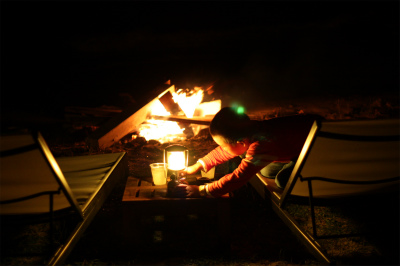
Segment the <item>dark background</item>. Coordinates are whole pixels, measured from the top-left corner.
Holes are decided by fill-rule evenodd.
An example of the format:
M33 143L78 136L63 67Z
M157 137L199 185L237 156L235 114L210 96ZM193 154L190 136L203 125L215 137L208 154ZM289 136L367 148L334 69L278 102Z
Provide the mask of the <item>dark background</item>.
M169 78L177 87L188 88L213 84L215 92L211 97L224 99L225 103L238 102L248 107L261 108L275 101L319 97L341 97L347 95L399 95L399 1L234 1L176 1L145 2L129 1L1 1L1 114L3 119L11 114L62 117L65 106L97 107L103 105L113 105L122 108L136 103Z

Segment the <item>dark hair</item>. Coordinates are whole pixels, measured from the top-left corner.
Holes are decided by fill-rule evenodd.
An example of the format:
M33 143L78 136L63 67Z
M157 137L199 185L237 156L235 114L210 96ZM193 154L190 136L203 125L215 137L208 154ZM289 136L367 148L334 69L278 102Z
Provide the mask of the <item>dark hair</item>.
M225 107L220 110L214 117L211 122L210 127L210 134L213 136L219 136L223 138L226 143L234 143L247 137L250 137L249 134L251 120L246 114L238 112L238 109L233 107Z

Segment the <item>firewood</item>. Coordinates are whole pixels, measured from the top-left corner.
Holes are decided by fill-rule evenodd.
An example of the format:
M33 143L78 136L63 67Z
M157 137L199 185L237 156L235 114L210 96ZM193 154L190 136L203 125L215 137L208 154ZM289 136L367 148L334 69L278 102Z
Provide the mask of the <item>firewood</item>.
M150 113L151 108L155 102L166 93L171 90L175 90L174 85L170 86L164 83L163 85L149 93L150 97L150 101L148 98L143 100L140 108L136 105L130 107L126 109L118 115L113 117L109 120L104 123L100 128L93 132L93 133L87 140L88 145L94 148L98 148L103 149L109 147L115 143L128 134L136 131L139 127L148 117Z

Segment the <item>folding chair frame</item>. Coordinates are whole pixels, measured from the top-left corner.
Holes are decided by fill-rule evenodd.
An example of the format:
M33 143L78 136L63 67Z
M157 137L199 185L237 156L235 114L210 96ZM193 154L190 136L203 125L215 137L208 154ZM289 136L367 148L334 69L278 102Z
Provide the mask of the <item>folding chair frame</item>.
M315 121L312 126L302 150L283 192L268 189L269 185L262 182L263 178L259 172L256 178L251 179L250 183L262 197L268 196L271 200L272 208L297 237L298 237L310 252L319 260L327 264L332 264L334 263L328 256L326 252L317 241L317 239L327 238L348 237L350 235L339 235L324 237L317 237L314 205L315 207L315 199L313 195L312 182L316 180L334 183L341 183L363 185L367 185L390 182L400 180L400 176L393 177L377 181L346 181L322 177L311 177L303 178L300 173L314 144L317 135L321 137L353 141L399 141L399 136L361 136L331 133L321 131L321 122ZM313 234L311 235L307 232L303 230L293 217L284 208L287 203L289 196L294 197L291 193L298 179L308 182L309 200ZM260 191L260 187L263 187L263 191Z
M114 188L119 182L123 182L122 178L128 176L128 165L126 153L122 153L103 179L102 185L99 185L92 195L88 200L89 203L85 205L84 209L80 208L76 200L73 196L72 192L63 174L45 141L42 135L39 132L34 135L35 144L9 151L1 152L0 156L6 156L38 148L45 157L50 168L59 184L59 189L55 191L45 191L24 197L1 201L0 204L6 204L23 201L42 196L49 195L49 207L48 220L50 223L49 235L52 248L55 252L48 262L48 265L59 265L63 263L79 239L96 215ZM79 215L79 220L73 231L62 245L56 251L54 245L54 220L55 212L53 206L53 195L61 193L62 191L68 200L73 213Z

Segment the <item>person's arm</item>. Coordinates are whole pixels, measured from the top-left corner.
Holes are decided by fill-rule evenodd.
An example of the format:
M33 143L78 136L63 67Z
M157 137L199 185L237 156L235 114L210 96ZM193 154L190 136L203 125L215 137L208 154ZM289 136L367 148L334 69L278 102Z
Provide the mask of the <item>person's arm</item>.
M227 152L219 146L213 150L207 154L207 155L200 159L199 159L198 163L201 163L203 170L206 172L217 165L221 164L227 161L236 157L236 155L233 155Z
M277 158L277 157L270 154L275 154L271 148L275 146L270 142L262 144L256 142L251 145L247 151L246 156L241 162L237 168L231 173L224 176L217 181L212 183L207 186L208 192L214 197L218 197L230 192L234 190L239 188L245 184L262 169Z
M215 197L219 197L223 195L239 188L246 184L249 180L265 167L265 165L259 166L261 165L256 165L252 163L245 160L243 160L240 164L237 169L236 169L231 173L224 176L218 180L212 183L208 184L206 188L209 195Z
M257 173L263 168L264 168L267 163L265 162L261 165L257 165L243 159L241 163L238 167L233 173L228 174L224 176L220 179L214 182L199 186L182 184L177 187L177 188L183 196L190 197L203 197L208 196L215 197L219 197L232 191L239 188L245 184Z
M196 162L194 165L187 167L186 172L186 174L191 175L189 174L194 174L200 170L204 169L203 168L203 166L200 162Z
M194 164L186 168L186 173L190 175L190 174L194 174L200 170L202 170L206 172L215 166L219 164L221 164L237 156L233 155L232 155L225 151L219 146L213 150L207 154L207 155L200 159Z

